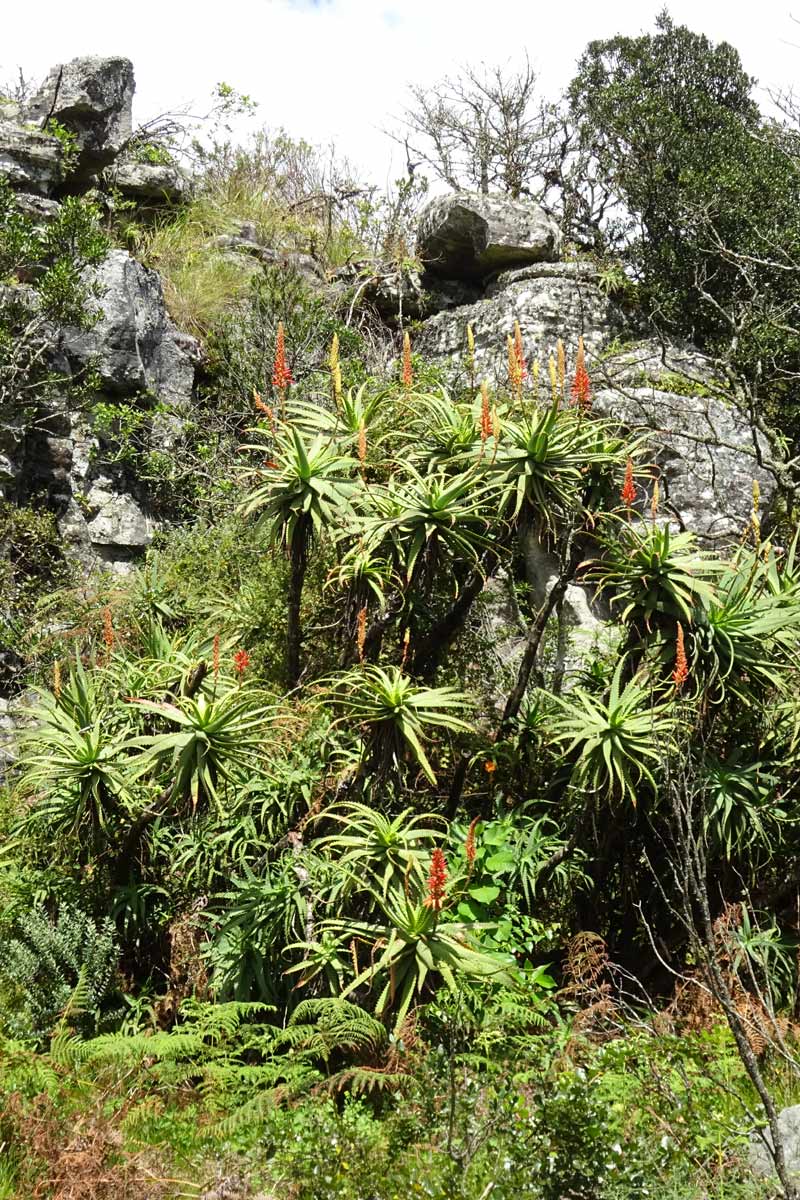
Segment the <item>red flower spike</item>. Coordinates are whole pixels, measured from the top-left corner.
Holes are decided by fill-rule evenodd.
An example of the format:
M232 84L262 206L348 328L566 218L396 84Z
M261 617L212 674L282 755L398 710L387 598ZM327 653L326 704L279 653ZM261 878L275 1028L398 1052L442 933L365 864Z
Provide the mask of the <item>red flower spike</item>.
M250 655L246 650L240 649L234 654L233 659L234 668L238 676L241 678L250 665L251 661Z
M631 507L636 497L636 490L633 478L633 465L632 460L628 458L626 466L624 481L620 494L620 498L627 507Z
M432 851L430 871L428 881L428 892L424 904L437 913L441 911L445 897L445 888L447 877L447 868L445 856L442 850L438 847Z
M573 402L586 412L591 406L591 385L585 362L585 354L583 338L579 337L575 374L571 387L571 397Z

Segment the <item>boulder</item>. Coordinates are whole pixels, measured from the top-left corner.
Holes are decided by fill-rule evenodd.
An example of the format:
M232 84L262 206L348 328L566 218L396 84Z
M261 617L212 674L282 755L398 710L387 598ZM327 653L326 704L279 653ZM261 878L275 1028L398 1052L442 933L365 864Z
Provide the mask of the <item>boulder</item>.
M166 312L160 275L131 257L127 251L113 250L99 266L86 272L90 281L99 284L101 291L101 317L90 330L66 330L61 345L76 370L91 364L99 372L104 392L120 395L150 392L167 404L175 404L191 395L196 364L199 360L199 347L195 339L178 331Z
M480 280L502 269L558 259L561 237L557 224L537 205L501 197L456 193L449 196L434 199L422 211L419 218L416 246L418 256L432 273L450 279Z
M782 1109L778 1116L778 1126L782 1137L787 1171L792 1176L800 1176L800 1104ZM762 1178L768 1178L775 1175L774 1162L770 1151L772 1141L769 1129L751 1132L748 1150L748 1162L753 1173Z
M44 225L58 216L62 206L55 200L29 193L19 192L15 196L17 209L24 215L30 217L40 225Z
M178 203L185 198L188 190L188 179L178 167L170 163L154 163L129 161L116 164L113 173L113 184L123 196L131 198L139 202L153 205Z
M663 514L672 516L677 525L693 530L709 548L727 545L739 537L751 514L753 480L759 481L763 512L767 514L776 494L776 479L757 462L756 444L764 462L770 459L768 446L715 380L711 361L688 345L665 349L655 341L643 341L589 367L595 382L594 411L614 418L632 432L644 434L652 448L654 465L659 473Z
M559 337L563 339L569 357L573 357L579 335L583 336L587 350L598 353L613 339L621 326L621 315L597 285L595 274L589 270L576 271L574 263L536 265L497 279L485 299L437 314L425 321L414 341L415 348L431 361L439 361L454 378L462 374L467 323L472 326L475 342L476 374L491 382L505 385L508 379L507 336L512 333L515 321L519 322L527 359L538 357L543 368Z
M90 56L76 58L66 63L53 67L38 90L22 110L22 119L43 126L50 117L75 135L78 156L73 175L74 179L85 179L112 162L130 136L132 129L132 100L135 86L132 63L127 58Z
M24 127L14 123L0 120L0 177L5 177L13 189L45 196L60 184L63 178L63 152L61 144L57 139L38 130Z

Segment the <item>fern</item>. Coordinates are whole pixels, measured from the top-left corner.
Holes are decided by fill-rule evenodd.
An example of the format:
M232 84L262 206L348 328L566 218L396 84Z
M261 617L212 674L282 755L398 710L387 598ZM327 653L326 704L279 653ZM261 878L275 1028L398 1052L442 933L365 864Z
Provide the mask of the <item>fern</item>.
M8 1018L9 1032L15 1036L45 1042L55 1029L72 1024L84 1035L96 1033L110 1017L109 1003L114 991L118 953L113 923L107 918L97 923L74 905L64 903L54 919L41 908L34 908L19 918L12 935L4 945L0 968L0 983L16 1000L14 1018Z

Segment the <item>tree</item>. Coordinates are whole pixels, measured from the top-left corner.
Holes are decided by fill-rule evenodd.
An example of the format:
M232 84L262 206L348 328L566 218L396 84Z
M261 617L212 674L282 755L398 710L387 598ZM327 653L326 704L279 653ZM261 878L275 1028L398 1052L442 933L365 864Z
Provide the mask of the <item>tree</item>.
M737 50L676 25L665 11L658 17L654 34L592 42L583 55L567 95L575 152L592 164L587 174L604 182L609 197L600 214L604 246L619 255L639 286L639 296L647 317L665 332L690 339L721 358L741 387L744 406L763 413L766 377L773 386L773 411L789 398L800 360L799 315L800 224L797 201L797 137L790 123L766 122L752 96L754 81L744 72ZM581 191L581 181L561 179L563 188Z
M430 87L415 86L410 89L414 102L402 115L409 134L405 139L408 155L417 154L436 176L454 190L502 191L515 198L527 193L529 179L533 175L543 128L544 107L536 99L536 76L526 57L523 67L510 73L500 66L464 67L456 78L447 76Z

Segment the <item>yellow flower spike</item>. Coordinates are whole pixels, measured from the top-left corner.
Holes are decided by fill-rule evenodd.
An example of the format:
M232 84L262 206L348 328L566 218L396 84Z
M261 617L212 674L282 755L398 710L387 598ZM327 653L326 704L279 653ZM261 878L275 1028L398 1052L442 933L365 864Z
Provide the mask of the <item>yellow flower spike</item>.
M751 525L756 547L759 547L761 542L761 530L759 509L760 505L760 487L758 481L754 478L752 488L752 495L753 505L751 515Z
M508 373L510 388L516 393L517 388L518 362L513 337L508 334L507 339Z
M565 351L563 342L560 337L557 342L557 372L558 386L560 394L563 398L565 394L566 362Z
M474 377L475 365L475 344L472 326L468 323L466 327L466 340L467 344L466 365L467 370L471 378Z
M532 381L534 393L537 400L539 395L539 386L540 364L537 357L532 364Z
M61 668L59 660L56 660L54 664L53 673L53 692L56 698L59 698L61 693L62 683Z
M334 333L332 338L329 361L332 383L332 387L334 399L337 410L340 410L342 390L341 367L339 357L339 341L338 334Z
M651 512L653 521L655 522L658 511L660 499L660 487L658 478L654 478L651 506Z
M549 356L548 367L553 402L556 403L558 399L558 379L556 362L551 352Z

